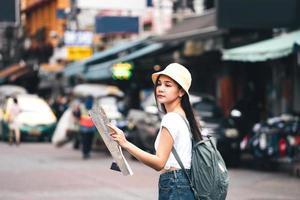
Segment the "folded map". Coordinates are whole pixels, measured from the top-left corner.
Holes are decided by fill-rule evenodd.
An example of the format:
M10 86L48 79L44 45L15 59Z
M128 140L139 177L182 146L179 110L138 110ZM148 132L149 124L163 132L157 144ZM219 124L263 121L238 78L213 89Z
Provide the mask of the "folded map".
M118 143L113 140L110 135L110 130L108 126L106 125L110 123L110 122L105 112L101 106L99 105L94 105L92 109L89 112L90 115L97 129L105 144L119 168L123 175L133 175L133 174L132 170L122 152L122 150Z

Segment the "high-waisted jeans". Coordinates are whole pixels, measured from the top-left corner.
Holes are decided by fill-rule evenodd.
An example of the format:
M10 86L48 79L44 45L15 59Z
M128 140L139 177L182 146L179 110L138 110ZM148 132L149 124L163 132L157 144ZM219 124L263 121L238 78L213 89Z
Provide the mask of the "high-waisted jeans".
M195 200L194 195L190 186L187 178L182 169L171 171L161 174L159 178L159 200ZM187 170L188 172L189 174L189 170Z

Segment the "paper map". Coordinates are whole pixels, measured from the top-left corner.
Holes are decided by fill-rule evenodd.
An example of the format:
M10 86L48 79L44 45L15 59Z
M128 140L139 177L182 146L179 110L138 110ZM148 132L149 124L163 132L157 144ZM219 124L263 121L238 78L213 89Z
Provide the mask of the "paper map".
M114 141L111 137L109 133L110 131L109 127L106 125L110 122L105 113L102 107L98 105L95 105L89 112L90 115L96 127L106 146L111 154L113 158L123 175L133 175L133 174L132 170L122 152L122 150L118 143Z

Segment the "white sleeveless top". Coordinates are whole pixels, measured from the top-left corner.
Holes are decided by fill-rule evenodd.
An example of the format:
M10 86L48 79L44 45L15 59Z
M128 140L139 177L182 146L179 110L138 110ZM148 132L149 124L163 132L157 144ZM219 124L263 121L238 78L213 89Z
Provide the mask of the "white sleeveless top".
M175 148L183 164L186 169L190 169L191 165L192 142L192 135L189 130L185 121L184 120L178 113L171 112L164 115L164 116L162 120L159 132L156 138L154 146L155 146L155 150L157 150L160 139L160 135L162 128L163 127L164 127L168 130L172 137L174 142L173 145ZM164 168L165 169L170 169L170 167L181 169L181 168L177 161L171 152Z

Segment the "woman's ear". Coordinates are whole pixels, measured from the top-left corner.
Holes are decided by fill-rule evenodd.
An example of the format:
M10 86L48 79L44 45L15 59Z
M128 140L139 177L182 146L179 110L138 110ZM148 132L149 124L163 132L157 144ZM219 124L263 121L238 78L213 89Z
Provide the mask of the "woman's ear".
M179 97L182 98L185 93L185 91L181 88L179 92Z

